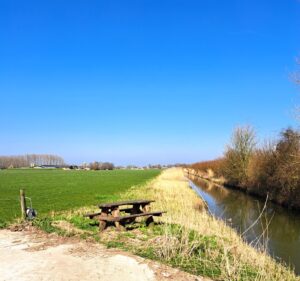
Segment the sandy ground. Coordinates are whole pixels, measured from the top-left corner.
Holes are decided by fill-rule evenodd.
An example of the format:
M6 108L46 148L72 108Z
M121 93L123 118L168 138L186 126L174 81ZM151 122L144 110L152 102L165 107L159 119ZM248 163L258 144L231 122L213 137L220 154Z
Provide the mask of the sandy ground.
M55 234L49 235L35 229L22 231L0 230L0 280L28 280L32 281L51 280L59 281L62 280L85 280L118 281L152 281L159 280L194 281L198 280L204 281L204 279L191 275L155 262L151 261L120 251L108 249L101 245L72 238L65 238L59 237Z

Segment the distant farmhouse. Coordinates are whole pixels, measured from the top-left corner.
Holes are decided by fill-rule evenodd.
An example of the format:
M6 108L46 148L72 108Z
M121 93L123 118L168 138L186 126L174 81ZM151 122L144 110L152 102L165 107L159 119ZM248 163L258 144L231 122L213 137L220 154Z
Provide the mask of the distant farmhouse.
M34 167L34 168L39 169L43 168L44 169L55 169L66 168L70 166L64 165L37 165L35 166Z

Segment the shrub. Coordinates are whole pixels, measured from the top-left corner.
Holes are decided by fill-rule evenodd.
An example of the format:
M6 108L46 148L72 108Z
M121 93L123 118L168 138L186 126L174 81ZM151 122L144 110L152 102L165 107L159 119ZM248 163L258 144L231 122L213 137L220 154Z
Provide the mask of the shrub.
M247 171L251 156L252 156L256 145L255 138L255 132L251 127L247 126L245 127L240 127L235 130L232 137L231 143L225 152L224 162L223 169L223 173L228 183L237 186L245 186L248 178Z
M282 132L278 141L273 145L269 145L262 149L256 151L250 162L248 170L249 180L248 185L252 187L251 189L257 193L266 195L269 194L271 198L280 203L292 206L296 206L300 207L300 135L298 131L289 128L282 131Z
M277 187L276 193L278 192L281 200L290 202L294 200L299 197L300 193L300 136L299 132L288 128L281 133L281 137L278 142L276 146L275 158L276 164L276 168L273 176L271 180L272 185Z
M209 161L199 162L191 165L191 168L205 172L208 172L208 170L212 170L217 177L222 176L223 172L222 171L224 162L224 158L217 158L219 159Z
M271 193L274 189L273 184L271 180L276 170L276 163L275 159L276 157L276 153L274 149L275 145L268 143L262 148L255 151L251 157L249 162L248 169L247 173L248 179L247 185L249 190L257 194L262 195L266 195Z
M100 162L94 161L96 162L90 163L90 169L95 170L113 170L115 168L113 163L105 162Z

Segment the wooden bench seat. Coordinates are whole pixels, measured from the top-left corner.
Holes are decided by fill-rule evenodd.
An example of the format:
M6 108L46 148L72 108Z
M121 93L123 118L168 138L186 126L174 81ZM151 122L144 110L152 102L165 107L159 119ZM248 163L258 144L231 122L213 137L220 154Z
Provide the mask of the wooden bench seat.
M97 216L100 216L102 212L100 210L99 212L93 213L89 213L84 215L84 217L90 217L88 218L92 219ZM135 209L132 207L128 207L130 208L126 208L120 209L120 212L130 213Z
M128 220L138 218L136 217L151 216L161 216L161 215L166 212L161 211L158 211L154 212L149 212L136 214L123 216L114 217L112 216L99 216L98 219L102 221L115 222L120 222Z
M97 216L100 216L101 214L101 210L100 212L92 213L85 214L84 217L90 217L88 218L92 219Z

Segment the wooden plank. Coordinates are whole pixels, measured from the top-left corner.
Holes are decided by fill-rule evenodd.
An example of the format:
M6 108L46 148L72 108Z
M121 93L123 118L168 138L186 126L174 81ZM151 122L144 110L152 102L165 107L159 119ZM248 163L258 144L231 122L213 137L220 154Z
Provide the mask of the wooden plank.
M125 220L127 219L139 217L146 216L160 216L164 213L167 213L164 211L156 211L154 212L148 212L144 213L136 214L125 216L120 217L121 220Z
M116 217L112 216L100 216L98 217L99 221L104 220L102 221L116 222L123 221L129 219L145 216L160 216L164 213L167 213L163 211L157 211L155 212L151 212L136 214L124 216L120 216Z
M128 205L139 205L148 204L156 201L152 200L130 200L128 201L114 202L110 203L98 204L99 208L110 208L119 206Z
M85 214L84 217L89 217L91 219L96 216L102 215L100 214L103 212L95 212L97 213L93 213Z
M124 208L120 209L120 212L131 213L133 209L132 207L128 208Z

